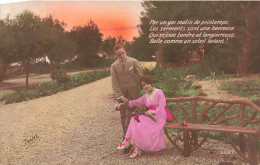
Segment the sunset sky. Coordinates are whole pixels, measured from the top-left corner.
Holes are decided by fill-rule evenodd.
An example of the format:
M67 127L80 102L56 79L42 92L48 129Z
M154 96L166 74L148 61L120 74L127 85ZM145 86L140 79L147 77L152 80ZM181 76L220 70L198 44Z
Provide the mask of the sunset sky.
M41 17L45 17L50 14L55 18L61 21L64 21L67 25L66 30L70 30L74 26L82 26L88 23L90 19L94 21L98 26L101 32L104 34L103 39L109 36L117 36L121 35L130 42L134 36L138 36L138 31L136 27L140 22L140 15L143 10L141 5L141 1L54 1L30 1L26 2L18 2L14 3L0 4L0 19L5 19L8 13L11 14L11 18L25 10L28 10L32 12Z

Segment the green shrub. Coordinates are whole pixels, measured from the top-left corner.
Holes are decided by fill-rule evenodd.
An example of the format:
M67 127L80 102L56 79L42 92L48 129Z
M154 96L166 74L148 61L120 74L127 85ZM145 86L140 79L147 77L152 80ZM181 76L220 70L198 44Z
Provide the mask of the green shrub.
M51 73L51 77L53 81L55 81L59 83L66 83L68 81L69 77L65 71L60 69L57 69L55 70Z

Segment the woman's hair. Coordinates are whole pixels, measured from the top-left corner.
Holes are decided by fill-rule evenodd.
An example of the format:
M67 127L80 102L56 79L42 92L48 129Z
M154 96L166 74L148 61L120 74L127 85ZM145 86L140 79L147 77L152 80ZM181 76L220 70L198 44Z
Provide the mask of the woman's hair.
M118 44L114 46L113 49L114 52L122 48L124 48L124 45L120 44Z
M140 87L142 90L143 88L142 83L140 82L144 82L144 83L153 85L153 82L151 76L147 75L143 75L140 79L139 81Z

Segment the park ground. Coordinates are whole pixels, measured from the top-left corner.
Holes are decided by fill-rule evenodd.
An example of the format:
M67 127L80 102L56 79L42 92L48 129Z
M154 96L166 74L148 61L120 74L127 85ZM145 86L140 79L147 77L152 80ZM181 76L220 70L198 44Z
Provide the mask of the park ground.
M216 165L222 162L231 162L238 165L247 164L239 155L235 153L230 145L214 140L210 139L199 149L186 158L181 155L170 143L166 137L166 149L153 153L143 152L142 156L135 159L128 158L129 154L124 154L116 149L120 142L121 138L120 114L113 109L114 101L111 86L111 76L85 85L49 96L27 101L5 105L0 103L0 165L11 164L17 165L24 164L28 165L43 164L83 164L103 164L107 165L122 164L169 164L192 165L196 164L205 165ZM194 83L202 85L202 89L211 97L224 96L230 99L231 95L227 96L219 91L215 91L215 96L210 94L213 85L218 85L218 80L209 80L208 87L206 81L198 81ZM5 89L0 91L4 91L8 93L11 89ZM8 80L14 83L19 83L18 81ZM231 81L238 81L234 77ZM253 76L255 80L259 76ZM36 75L30 79L37 77ZM222 151L226 151L224 155Z

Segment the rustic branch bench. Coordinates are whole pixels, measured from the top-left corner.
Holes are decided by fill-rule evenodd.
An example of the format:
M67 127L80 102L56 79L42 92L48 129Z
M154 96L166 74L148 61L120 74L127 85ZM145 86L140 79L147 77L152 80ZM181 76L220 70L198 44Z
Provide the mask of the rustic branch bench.
M259 125L260 121L260 107L249 101L235 100L237 101L230 101L218 99L211 99L199 96L197 97L167 98L167 103L176 104L178 111L176 109L172 109L174 122L169 122L164 126L164 130L167 137L172 144L186 157L190 155L190 153L197 149L207 140L210 131L223 132L236 152L242 157L253 165L257 165L257 144L259 137L260 133L260 129ZM183 147L177 144L175 140L171 134L174 131L171 129L178 129L182 130L183 134ZM182 115L188 124L185 126L180 122L186 122L184 121L179 122L175 114ZM236 145L231 135L235 133L238 134L239 144L239 149ZM190 114L188 112L181 103L184 103L191 102L191 107L188 108L191 109ZM198 132L201 131L206 131L206 132L199 143ZM198 104L199 105L204 108L197 108ZM208 116L209 113L213 114L213 116ZM250 125L254 123L254 126Z

